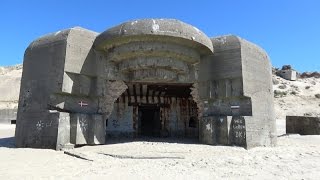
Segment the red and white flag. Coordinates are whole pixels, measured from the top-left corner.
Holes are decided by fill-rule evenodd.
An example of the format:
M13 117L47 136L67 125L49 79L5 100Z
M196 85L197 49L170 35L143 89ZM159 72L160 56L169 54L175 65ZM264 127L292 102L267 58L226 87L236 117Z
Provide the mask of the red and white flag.
M88 103L83 101L81 101L78 103L81 107L85 106L88 106Z

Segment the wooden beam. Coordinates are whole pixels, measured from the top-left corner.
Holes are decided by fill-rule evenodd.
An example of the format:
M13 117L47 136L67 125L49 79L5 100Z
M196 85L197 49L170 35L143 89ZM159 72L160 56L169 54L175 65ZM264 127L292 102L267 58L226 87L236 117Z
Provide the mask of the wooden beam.
M155 95L158 101L158 103L160 103L160 99L159 96L160 95L162 90L162 86L158 86L156 90L158 91L156 91L157 95L156 93Z
M166 107L170 107L170 105L165 103L152 103L154 104L146 103L148 104L142 103L129 103L128 106L151 106Z
M161 103L161 99L160 99L162 91L160 89L157 97L158 97L158 103Z
M149 89L147 84L147 89L146 98L146 102L149 103L149 98L148 100L149 93Z
M154 104L155 100L154 98L156 90L153 90L152 97L152 101Z
M133 84L133 94L135 102L136 104L137 102L137 97L136 90L136 86L137 85Z
M144 85L140 84L140 102L142 102L143 96L143 86Z
M125 102L125 93L122 94L122 100L124 104Z
M129 104L131 101L131 97L129 87L129 85L127 89L128 99Z

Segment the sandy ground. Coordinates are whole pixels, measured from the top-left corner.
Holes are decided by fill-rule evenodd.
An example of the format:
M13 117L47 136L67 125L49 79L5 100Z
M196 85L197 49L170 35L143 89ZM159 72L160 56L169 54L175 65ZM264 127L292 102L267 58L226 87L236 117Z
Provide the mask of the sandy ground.
M319 179L320 175L320 136L281 135L278 139L278 147L261 147L248 150L237 147L200 145L192 141L172 140L169 142L161 142L162 139L153 139L153 141L143 141L116 143L111 142L107 145L97 146L86 146L67 151L87 160L74 157L66 154L62 151L47 150L23 148L13 148L15 125L0 125L0 179L104 179L108 178L115 179L222 179ZM277 123L279 128L279 134L284 131L284 126L282 121Z

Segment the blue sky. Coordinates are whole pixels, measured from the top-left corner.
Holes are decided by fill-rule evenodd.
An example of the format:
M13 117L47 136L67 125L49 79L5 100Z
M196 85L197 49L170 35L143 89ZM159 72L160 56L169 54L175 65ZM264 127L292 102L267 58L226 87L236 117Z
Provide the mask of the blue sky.
M143 18L175 18L195 26L203 31L210 37L227 34L234 34L253 42L264 48L268 53L274 66L279 67L284 64L290 64L299 71L320 71L320 1L316 0L268 0L263 1L241 0L223 0L218 1L212 0L203 1L199 0L194 1L188 0L161 0L157 1L143 0L124 0L114 1L92 0L88 1L74 0L63 0L41 1L31 0L25 1L19 0L2 0L0 3L0 15L1 29L0 38L1 42L0 47L0 66L12 65L22 63L24 51L30 42L38 37L48 33L76 26L80 26L94 31L101 32L109 28L125 21Z

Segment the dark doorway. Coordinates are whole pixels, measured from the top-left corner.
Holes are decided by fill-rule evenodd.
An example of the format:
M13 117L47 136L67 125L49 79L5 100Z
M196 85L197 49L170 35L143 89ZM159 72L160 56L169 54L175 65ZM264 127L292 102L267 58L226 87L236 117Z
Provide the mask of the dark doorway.
M140 131L142 136L149 136L156 137L160 137L161 124L160 119L160 108L157 106L139 106L140 127Z

